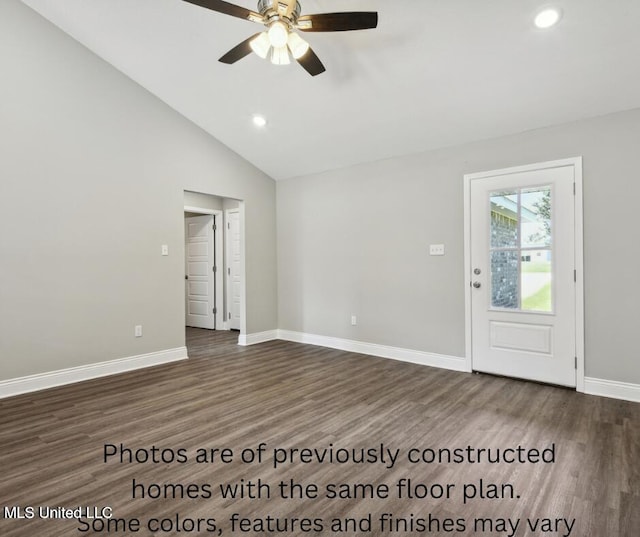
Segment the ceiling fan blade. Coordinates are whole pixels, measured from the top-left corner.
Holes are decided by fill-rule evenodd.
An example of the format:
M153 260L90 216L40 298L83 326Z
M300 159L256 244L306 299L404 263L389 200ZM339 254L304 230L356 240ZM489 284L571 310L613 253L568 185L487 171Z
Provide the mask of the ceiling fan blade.
M300 31L317 32L348 31L376 28L378 21L378 12L341 12L339 13L326 13L310 15L305 15L298 18L297 27Z
M326 70L324 66L318 57L310 47L307 52L301 57L296 60L310 75L315 76L320 74Z
M254 22L262 23L264 18L260 14L240 6L226 2L222 0L183 0L183 1L221 13Z
M238 61L248 55L252 52L252 50L249 43L261 33L257 33L239 44L235 47L230 50L218 60L221 62L227 64L232 64Z

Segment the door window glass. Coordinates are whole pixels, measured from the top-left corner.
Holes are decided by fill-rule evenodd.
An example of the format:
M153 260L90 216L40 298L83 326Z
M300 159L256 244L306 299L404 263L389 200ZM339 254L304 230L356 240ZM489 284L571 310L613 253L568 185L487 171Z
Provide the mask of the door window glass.
M497 192L491 193L490 199L492 211L491 214L491 248L517 248L518 244L518 224L519 220L518 213L518 191L511 192Z
M519 273L518 252L510 250L491 251L491 263L492 303L492 307L513 309L518 308L519 300Z
M552 279L552 191L550 186L537 187L490 193L490 236L491 288L491 308L530 311L553 312Z

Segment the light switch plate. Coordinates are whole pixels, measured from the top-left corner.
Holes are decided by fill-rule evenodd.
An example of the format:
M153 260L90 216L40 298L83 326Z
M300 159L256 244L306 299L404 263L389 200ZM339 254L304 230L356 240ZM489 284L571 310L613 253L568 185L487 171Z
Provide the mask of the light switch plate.
M444 244L431 244L429 248L429 252L431 256L441 256L445 255L445 248Z
M169 252L168 245L162 245L161 251L163 256L168 256L169 254Z

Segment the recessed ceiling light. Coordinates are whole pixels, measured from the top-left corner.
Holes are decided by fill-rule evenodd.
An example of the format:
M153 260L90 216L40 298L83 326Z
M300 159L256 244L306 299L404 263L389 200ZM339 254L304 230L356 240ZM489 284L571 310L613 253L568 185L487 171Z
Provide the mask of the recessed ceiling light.
M546 8L538 13L535 18L534 23L538 28L542 29L546 29L551 27L557 24L561 17L561 13L559 9L553 8Z
M267 121L266 120L263 116L259 115L254 115L253 118L253 122L256 127L262 127L266 126Z

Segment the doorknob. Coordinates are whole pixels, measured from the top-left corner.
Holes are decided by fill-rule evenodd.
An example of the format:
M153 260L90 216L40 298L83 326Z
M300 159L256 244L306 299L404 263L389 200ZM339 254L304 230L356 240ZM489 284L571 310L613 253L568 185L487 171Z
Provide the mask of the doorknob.
M185 275L185 280L188 280L188 275Z
M473 287L477 289L481 287L481 283L478 281L476 281L472 283Z

